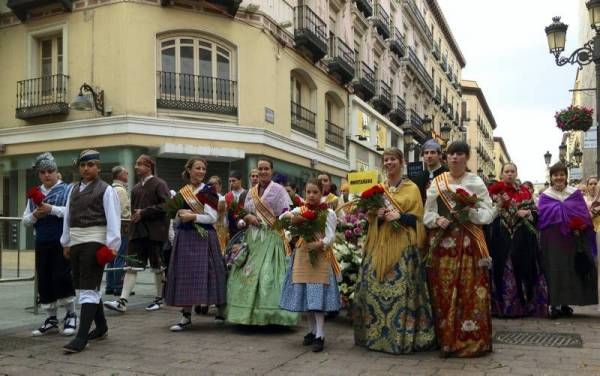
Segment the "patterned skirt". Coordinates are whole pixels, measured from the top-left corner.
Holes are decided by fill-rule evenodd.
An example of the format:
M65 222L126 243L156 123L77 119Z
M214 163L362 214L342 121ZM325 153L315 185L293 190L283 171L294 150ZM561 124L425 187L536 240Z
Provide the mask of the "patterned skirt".
M438 245L432 252L432 265L428 271L429 283L436 322L436 332L443 356L468 357L476 357L492 351L492 325L490 307L490 272L487 264L482 263L474 242L462 227L454 227L447 235L442 238ZM435 236L438 230L431 233L430 242Z
M195 229L177 229L174 240L165 289L165 303L174 306L187 306L204 304L208 305L212 304L221 305L226 302L226 272L224 262L222 257L216 232L212 229L208 230L208 234L206 238L201 237Z
M280 307L288 311L297 312L317 311L326 312L334 312L339 311L341 306L340 293L335 275L330 266L329 271L329 284L313 283L292 283L293 262L291 261L285 278L280 301ZM294 255L292 255L290 260L294 260Z
M235 266L231 269L227 287L227 308L226 317L229 322L247 325L267 325L271 324L287 326L296 326L299 317L297 313L290 312L280 309L279 303L286 273L286 258L283 240L278 233L272 230L252 228L246 231L245 238L248 248L248 255L246 261L240 266Z
M352 311L354 330L355 343L373 350L396 354L404 354L431 349L435 344L435 332L431 306L426 281L425 270L418 249L410 247L403 251L401 259L381 282L375 273L370 256L364 258L359 274Z

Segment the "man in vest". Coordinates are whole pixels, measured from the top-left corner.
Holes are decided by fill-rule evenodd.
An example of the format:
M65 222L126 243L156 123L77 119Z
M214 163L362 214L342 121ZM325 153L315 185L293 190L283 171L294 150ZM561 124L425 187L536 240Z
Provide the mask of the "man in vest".
M47 316L42 325L32 332L32 336L39 336L58 331L57 307L64 307L66 312L62 334L69 336L75 334L77 318L74 305L75 293L73 286L69 261L63 256L63 248L60 242L63 226L63 219L65 214L67 198L72 187L59 179L56 162L51 153L46 152L39 155L36 159L34 167L42 184L32 189L41 193L37 198L30 194L23 216L23 225L28 226L33 226L35 235L35 266L38 285L39 301Z
M127 169L123 166L113 166L112 173L113 181L112 186L117 194L120 202L122 224L121 225L121 232L122 240L121 245L118 251L118 256L126 254L127 245L127 241L123 240L127 238L129 221L131 213L129 196L127 191L128 175ZM121 269L116 271L107 271L105 295L120 295L122 290L124 273ZM107 264L107 268L121 268L125 266L124 258L118 257Z
M136 257L144 267L149 263L154 276L156 294L152 303L146 307L147 311L159 310L162 305L162 292L163 272L161 266L161 253L164 243L168 240L169 222L165 210L165 204L170 198L170 191L165 181L155 176L155 162L149 155L142 155L136 160L135 169L139 181L133 188L131 194L131 206L133 211L129 231L128 255ZM125 274L122 292L119 300L106 302L104 304L106 308L122 313L126 311L128 299L135 285L138 272L130 268Z
M433 179L442 173L448 171L447 167L443 165L441 161L442 155L441 146L434 140L430 139L423 144L422 149L422 154L426 169L410 179L418 186L423 203L426 201L426 192L430 185Z
M67 201L62 234L60 241L64 249L64 253L71 261L74 288L79 290L79 302L81 306L79 330L75 338L62 348L68 353L75 353L83 351L89 341L102 339L107 336L108 328L103 309L100 289L103 273L104 265L100 265L97 259L97 252L102 247L106 245L115 255L121 244L121 229L120 206L117 194L112 187L100 179L100 153L94 150L83 150L80 155L78 161L81 180L74 185ZM90 332L92 321L96 327Z
M230 191L225 196L225 200L227 211L227 216L230 239L240 231L238 228L238 222L243 218L239 218L240 210L244 208L247 191L242 186L242 175L237 171L231 171L229 175L229 183Z

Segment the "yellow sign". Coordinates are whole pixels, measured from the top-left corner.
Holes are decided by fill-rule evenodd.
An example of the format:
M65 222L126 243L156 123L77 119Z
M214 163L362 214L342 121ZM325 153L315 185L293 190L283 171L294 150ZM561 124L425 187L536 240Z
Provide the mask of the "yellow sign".
M357 194L362 192L374 185L378 183L378 172L375 170L368 170L370 171L365 171L350 173L348 175L348 180L350 187L350 193L354 193Z

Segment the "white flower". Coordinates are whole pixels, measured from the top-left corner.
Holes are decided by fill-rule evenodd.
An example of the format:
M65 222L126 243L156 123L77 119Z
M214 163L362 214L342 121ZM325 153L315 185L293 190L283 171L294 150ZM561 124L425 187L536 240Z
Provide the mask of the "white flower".
M463 246L465 247L469 247L469 246L471 242L469 237L467 236L465 236L463 242Z
M448 249L456 247L456 241L451 237L447 237L441 242L441 246L444 248Z
M462 324L461 330L465 332L471 332L479 330L479 326L478 325L475 321L471 320L464 320Z

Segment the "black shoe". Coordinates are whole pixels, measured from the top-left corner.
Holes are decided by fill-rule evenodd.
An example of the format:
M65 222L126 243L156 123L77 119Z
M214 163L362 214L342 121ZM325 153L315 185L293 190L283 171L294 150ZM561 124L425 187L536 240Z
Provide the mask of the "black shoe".
M554 307L551 307L549 315L549 318L552 320L560 318L562 314L560 310Z
M303 346L309 346L313 344L316 337L314 336L316 335L311 332L304 336L303 341Z
M103 330L99 330L98 328L94 328L88 335L88 341L102 340L106 338L107 338L108 332L108 328L104 328Z
M573 309L570 307L566 305L562 306L560 311L563 317L569 317L573 316Z
M77 337L76 337L69 343L63 347L64 352L67 353L78 353L82 351L86 348L87 344L87 341L81 339Z
M116 295L115 290L113 289L106 288L104 294L107 295Z
M324 338L322 337L318 337L320 338L315 338L313 343L313 347L312 351L315 352L319 352L323 351L324 347Z
M209 306L196 305L195 307L194 305L194 310L196 314L201 314L205 315L208 313L209 307Z

